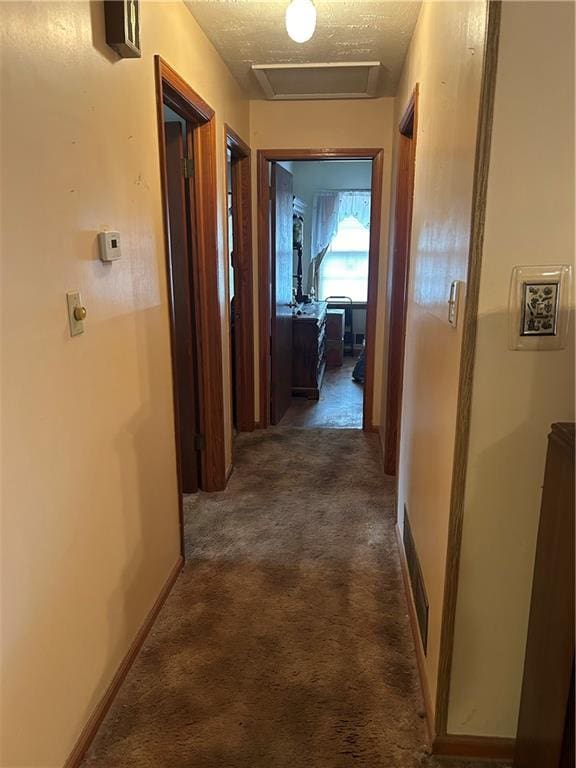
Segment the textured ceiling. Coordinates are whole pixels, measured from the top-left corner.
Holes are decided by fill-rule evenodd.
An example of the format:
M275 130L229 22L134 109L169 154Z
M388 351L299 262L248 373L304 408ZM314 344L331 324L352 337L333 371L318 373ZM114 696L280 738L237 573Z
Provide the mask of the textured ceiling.
M391 96L395 93L402 66L421 4L415 1L389 2L382 0L315 0L317 11L317 29L311 40L303 44L294 43L285 32L284 13L289 0L186 0L187 6L229 67L235 77L251 98L260 99L265 97L251 69L252 64L358 61L378 61L382 64L376 96Z

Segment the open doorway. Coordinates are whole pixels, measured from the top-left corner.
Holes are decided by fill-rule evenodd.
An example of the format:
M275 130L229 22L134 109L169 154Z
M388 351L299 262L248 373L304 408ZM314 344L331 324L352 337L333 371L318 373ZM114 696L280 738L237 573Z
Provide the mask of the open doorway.
M374 335L380 226L382 155L380 150L350 150L270 152L259 151L259 207L261 382L261 420L263 425L302 426L371 429L374 367ZM269 226L265 226L267 207L270 211Z
M170 322L176 450L183 554L183 514L182 495L202 489L209 491L224 489L226 482L221 327L218 265L214 257L217 240L214 112L160 57L156 57L156 90Z
M372 164L370 160L324 160L320 161L294 161L287 165L292 176L293 212L292 252L293 256L292 285L293 292L291 402L279 423L286 426L316 426L342 428L361 428L363 416L366 314L368 294Z
M163 108L164 147L166 182L166 202L168 210L168 229L171 297L172 303L175 387L177 391L178 415L178 437L180 453L180 472L183 493L194 493L199 489L200 466L200 406L199 402L197 314L194 271L196 244L196 228L194 212L193 186L189 183L194 162L194 151L191 136L192 127L186 119L164 102Z

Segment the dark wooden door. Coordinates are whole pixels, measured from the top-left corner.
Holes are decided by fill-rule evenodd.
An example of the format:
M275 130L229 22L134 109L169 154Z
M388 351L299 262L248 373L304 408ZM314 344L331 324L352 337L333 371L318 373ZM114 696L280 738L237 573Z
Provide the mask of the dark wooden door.
M170 289L172 296L173 352L175 367L175 382L177 405L177 428L180 447L182 489L186 494L198 491L198 452L196 448L197 420L197 400L194 307L194 297L192 277L192 239L188 230L190 225L189 210L182 160L185 156L185 146L182 123L174 121L165 123L167 190L169 218L170 256Z
M278 424L290 405L292 384L292 313L290 305L292 298L293 271L292 234L293 199L293 178L291 173L276 163L271 163L271 241L272 245L271 262L271 424Z

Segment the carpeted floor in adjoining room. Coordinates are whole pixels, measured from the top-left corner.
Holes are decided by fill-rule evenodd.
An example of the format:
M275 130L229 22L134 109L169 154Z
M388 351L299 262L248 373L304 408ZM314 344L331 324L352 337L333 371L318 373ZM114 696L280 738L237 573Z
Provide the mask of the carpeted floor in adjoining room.
M236 469L225 492L186 497L187 563L83 764L95 768L417 768L441 765L426 754L423 709L395 539L392 486L383 479L377 437L354 430L277 428L238 437L235 448ZM472 763L446 762L453 768L472 768Z

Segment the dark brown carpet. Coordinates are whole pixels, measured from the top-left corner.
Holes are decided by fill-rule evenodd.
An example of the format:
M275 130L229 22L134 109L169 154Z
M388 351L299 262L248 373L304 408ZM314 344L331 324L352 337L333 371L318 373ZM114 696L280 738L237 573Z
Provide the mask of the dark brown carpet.
M225 493L197 495L186 500L188 562L83 764L100 768L345 768L432 768L440 765L426 755L422 705L395 541L392 487L383 480L377 438L359 431L279 428L240 437L236 444L236 469ZM453 768L472 765L452 761Z

